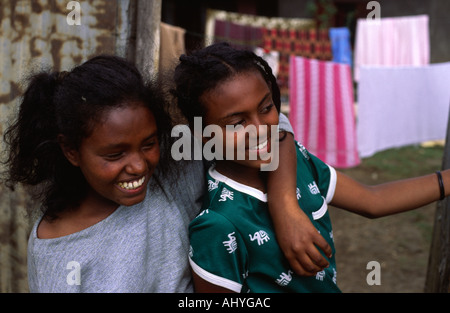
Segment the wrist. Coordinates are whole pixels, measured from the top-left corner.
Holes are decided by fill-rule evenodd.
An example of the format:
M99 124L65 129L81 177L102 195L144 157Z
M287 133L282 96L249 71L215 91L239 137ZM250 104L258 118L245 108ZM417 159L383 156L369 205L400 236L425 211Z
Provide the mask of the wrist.
M437 171L435 172L437 176L439 189L440 193L440 200L443 200L445 197L445 189L442 175L440 171Z
M445 197L450 195L450 170L448 169L446 170L441 171L442 180L444 192ZM438 182L438 187L439 185L439 180Z

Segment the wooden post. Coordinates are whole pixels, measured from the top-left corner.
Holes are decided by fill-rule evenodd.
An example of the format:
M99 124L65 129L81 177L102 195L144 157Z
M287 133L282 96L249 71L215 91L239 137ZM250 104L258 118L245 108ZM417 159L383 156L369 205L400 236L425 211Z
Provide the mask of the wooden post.
M135 60L136 65L139 69L144 77L145 81L155 76L158 70L159 62L160 40L160 33L161 11L162 4L161 0L138 0L137 11L136 47Z
M117 0L117 14L115 27L116 29L116 33L115 54L125 58L132 62L136 61L135 60L136 42L136 30L137 10L136 8L137 4L136 0Z
M450 199L448 198L438 202L436 210L433 232L433 236L430 251L427 274L425 285L425 292L450 292ZM442 169L450 169L450 113L447 128L446 142ZM450 188L450 186L446 186L446 188Z
M116 29L116 54L126 58L135 63L145 80L155 77L158 69L159 59L160 33L161 10L162 4L161 0L118 0L118 9Z

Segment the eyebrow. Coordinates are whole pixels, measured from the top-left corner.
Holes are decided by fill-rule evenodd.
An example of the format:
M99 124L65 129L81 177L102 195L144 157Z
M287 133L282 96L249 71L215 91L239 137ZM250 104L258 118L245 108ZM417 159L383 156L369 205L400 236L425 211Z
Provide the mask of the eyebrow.
M119 143L115 143L102 147L102 149L107 150L112 150L125 147L129 144L121 142ZM142 142L145 142L150 140L157 136L157 131L154 132L143 140Z
M245 113L243 112L234 112L227 115L220 119L222 121L227 119L228 118L236 116ZM269 91L261 100L258 104L258 108L259 107L271 96L271 93Z

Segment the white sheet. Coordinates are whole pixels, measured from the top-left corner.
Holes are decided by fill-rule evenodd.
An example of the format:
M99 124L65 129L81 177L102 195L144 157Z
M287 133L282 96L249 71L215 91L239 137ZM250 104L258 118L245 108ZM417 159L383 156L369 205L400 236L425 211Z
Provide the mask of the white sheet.
M446 138L446 134L450 96L450 62L418 67L361 67L360 80L358 87L358 111L357 126L358 150L360 157L368 157L379 151L390 148L419 143L424 141L442 139Z

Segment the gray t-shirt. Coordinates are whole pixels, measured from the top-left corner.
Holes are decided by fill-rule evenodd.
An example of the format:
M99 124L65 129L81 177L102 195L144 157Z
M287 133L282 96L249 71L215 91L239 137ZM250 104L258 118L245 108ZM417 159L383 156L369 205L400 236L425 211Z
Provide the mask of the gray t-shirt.
M199 211L204 190L204 167L201 161L181 162L174 162L179 167L178 184L165 180L162 184L162 189L151 184L144 202L128 207L121 206L108 217L94 225L79 232L53 239L40 239L35 235L40 219L34 225L29 239L28 254L28 275L30 292L192 292L191 274L188 264L188 255L189 243L187 233L189 223Z

